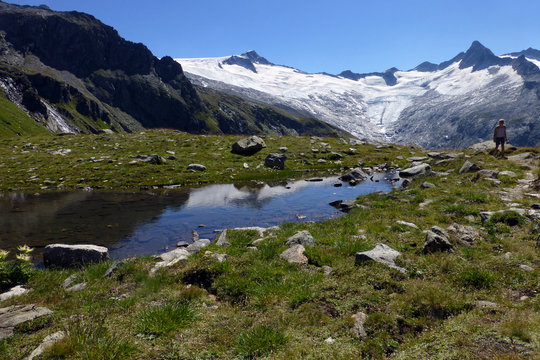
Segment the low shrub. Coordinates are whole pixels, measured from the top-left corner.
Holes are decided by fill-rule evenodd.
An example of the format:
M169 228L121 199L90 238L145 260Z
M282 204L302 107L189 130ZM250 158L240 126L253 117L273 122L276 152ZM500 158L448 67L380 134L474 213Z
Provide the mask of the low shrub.
M195 313L187 303L171 303L160 306L156 306L143 310L138 316L138 322L136 327L138 332L148 335L157 335L155 336L165 335L171 332L182 328L195 318Z

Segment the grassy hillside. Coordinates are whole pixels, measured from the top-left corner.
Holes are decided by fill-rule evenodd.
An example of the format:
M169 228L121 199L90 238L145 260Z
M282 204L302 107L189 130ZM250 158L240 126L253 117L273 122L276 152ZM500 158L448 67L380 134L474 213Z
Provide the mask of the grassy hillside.
M13 103L6 98L3 92L0 92L0 137L5 137L21 135L27 136L30 135L47 134L48 132L45 128L37 123Z
M407 188L357 198L360 207L340 218L317 223L284 224L277 230L268 232L253 248L247 247L261 236L254 231L228 231L229 248L213 244L188 259L149 276L153 258L128 259L112 277L102 277L111 263L98 264L81 269L38 271L28 282L31 293L3 302L0 306L31 303L50 308L54 314L17 327L12 338L0 341L0 358L11 359L27 356L47 335L62 330L68 335L45 353L43 359L469 359L535 359L540 352L539 251L535 246L539 233L538 219L519 215L509 208L531 209L538 199L528 194L538 192L525 186L536 171L536 160L519 161L507 160L465 150L439 164L437 159L427 159L435 171L443 174L415 178ZM316 174L345 172L344 167L360 163L367 167L385 163L407 167L411 156L427 156L427 151L408 147L343 144L339 139L315 139L304 137L266 137L268 148L248 159L228 153L235 137L198 136L166 131L153 131L130 135L82 136L0 140L0 150L14 159L0 164L2 189L13 186L34 190L42 186L103 186L117 188L141 186L145 188L172 182L197 183L309 176ZM427 230L436 225L444 229L455 223L468 226L478 234L473 243L467 245L452 238L452 252L422 253ZM306 247L307 265L290 264L280 257L287 239L299 230L308 230L316 240L314 247ZM381 242L402 253L395 261L405 273L373 261L355 265L355 252L369 250ZM282 146L287 146L289 159L283 172L256 167L266 154ZM126 163L139 150L141 154L174 151L177 158L160 165ZM458 170L466 160L490 170L511 171L515 174L500 175L497 183L476 172L459 174ZM355 148L355 155L344 155L341 165L321 151L326 143L337 152ZM62 285L67 276L75 274L75 283L87 282L86 289L68 293ZM208 167L206 174L185 171L185 163L200 162ZM365 313L364 334L352 331L357 313ZM481 221L480 212L507 210L486 222ZM71 148L68 155L50 155L50 151ZM212 256L219 253L228 255L223 263ZM400 220L416 224L417 229L396 222ZM518 149L513 153L534 152L538 149ZM28 181L30 174L38 175L38 181ZM21 144L31 142L34 147L21 148ZM427 181L435 187L421 186ZM244 161L251 166L243 170Z

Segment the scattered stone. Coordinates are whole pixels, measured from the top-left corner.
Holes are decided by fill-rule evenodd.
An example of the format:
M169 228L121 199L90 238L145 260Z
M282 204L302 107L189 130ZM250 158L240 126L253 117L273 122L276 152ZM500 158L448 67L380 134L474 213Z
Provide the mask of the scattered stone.
M339 178L340 180L346 182L357 181L362 181L367 180L368 176L362 169L358 168L354 168L348 173L344 175Z
M38 307L32 304L28 305L16 305L4 308L0 308L0 340L13 336L13 329L18 325L25 322L33 320L42 316L49 315L53 313L52 311L44 307Z
M32 360L37 357L41 355L45 350L53 345L60 340L61 340L65 337L65 333L63 331L59 331L45 337L41 344L35 349L33 351L29 356L24 359L27 360ZM107 130L109 129L104 129Z
M497 179L491 178L486 178L483 180L489 181L496 185L500 185L501 183L502 182Z
M339 200L335 200L337 201L330 202L329 205L330 205L341 211L346 213L355 208L359 208L359 205L355 203L355 200L345 200L347 201Z
M436 185L433 184L428 182L424 182L421 186L422 189L432 188L436 188Z
M316 148L312 148L311 151L314 153L318 153L319 151L320 150Z
M475 220L474 216L472 215L468 215L464 217L464 218L470 222L474 222Z
M349 145L357 146L359 145L363 145L367 142L359 140L354 138L350 138L349 141Z
M521 269L525 271L530 272L534 271L534 269L530 266L524 264L520 264L522 265L519 265L520 269Z
M401 255L401 253L395 250L384 244L378 243L372 250L361 252L356 253L355 260L355 264L359 265L366 261L375 261L383 264L399 271L406 274L406 269L398 266L394 262L397 257Z
M336 187L342 187L343 185L344 184L340 181L335 181L337 182L334 182L333 186Z
M408 179L404 179L401 184L401 188L405 188L408 187L408 186L411 182L412 181Z
M416 225L416 224L400 220L396 221L397 224L406 226L411 228L418 229L420 228Z
M285 165L285 160L287 159L286 155L282 154L274 153L269 153L265 159L265 161L264 165L267 167L274 169L283 170Z
M30 290L27 289L20 285L13 287L9 290L8 291L1 294L0 295L0 301L4 301L10 299L14 297L20 296L30 291Z
M407 161L412 162L419 162L424 161L428 159L428 157L422 156L418 157L411 157L407 158Z
M176 244L177 247L186 247L190 245L190 243L186 241L178 241Z
M430 152L426 155L428 155L428 157L436 159L445 159L445 156L440 152Z
M288 148L286 147L280 147L279 150L284 153L288 151Z
M329 344L333 344L336 340L334 338L330 337L324 340L324 341Z
M189 164L187 167L188 170L202 171L206 171L207 168L203 165L199 164Z
M304 254L305 249L303 245L297 244L298 245L294 245L280 254L280 257L284 259L290 263L304 264L308 264L308 259Z
M245 163L243 163L243 167L244 169L248 169L249 168L249 164Z
M343 158L343 155L339 154L341 153L333 152L332 152L328 155L328 159L331 160L339 160Z
M134 160L129 163L144 162L152 164L162 164L166 162L166 160L162 157L156 154L151 154L153 155L143 155L131 156Z
M154 266L150 271L151 275L155 274L160 268L172 266L180 261L185 260L191 255L185 248L179 248L174 250L161 254L155 257L155 260L162 260L157 262Z
M208 239L199 239L188 246L184 248L183 248L191 254L198 253L201 249L210 245L211 241Z
M357 151L355 148L350 148L344 152L347 154L350 155L355 155Z
M298 244L306 246L311 247L315 245L315 241L312 235L311 235L309 231L305 230L296 233L290 237L288 239L285 244L289 246L290 246Z
M424 243L423 252L424 254L428 254L436 252L448 252L452 250L452 244L448 240L448 239L435 233L432 231L428 230L426 234L425 245Z
M75 285L70 287L65 290L67 292L75 292L80 291L86 288L88 284L86 282L84 283L77 284Z
M488 178L497 178L499 171L493 170L492 170L483 169L479 171L479 174Z
M525 153L518 154L516 155L508 156L508 160L515 161L517 162L533 158L536 156L534 154L529 152L525 152Z
M62 286L63 286L64 289L66 289L72 286L75 282L77 280L78 274L72 274L72 275L65 279Z
M504 259L508 260L512 257L512 253L511 252L507 252L503 255Z
M107 270L103 276L104 277L110 277L117 273L120 267L125 264L125 261L121 260L117 260L119 261L115 261Z
M497 177L500 178L501 176L505 176L508 177L513 178L517 177L517 174L511 171L502 171L500 172L499 172Z
M321 163L322 164L328 162L324 159L319 159L318 158L317 163Z
M403 170L400 171L399 174L400 177L414 177L420 175L431 175L432 173L431 165L423 163L416 166Z
M469 172L476 172L481 170L481 168L477 165L472 163L468 160L465 161L465 162L459 170L459 174L461 174Z
M238 141L233 144L231 152L237 154L241 155L248 156L252 155L258 152L262 149L267 147L264 140L257 136L252 136Z
M530 298L531 297L525 295L520 297L520 301L524 302L529 300Z
M52 244L45 247L43 255L43 259L45 267L58 267L63 268L77 266L83 266L87 264L105 261L109 259L108 249L105 247L93 245L76 245L56 244Z
M367 315L363 312L359 312L351 316L353 317L354 323L353 327L351 328L351 332L358 338L362 339L366 337L368 335L367 334L364 328L364 325L367 319Z
M310 182L322 182L323 180L323 178L308 178L310 179L305 179L305 181Z
M457 223L453 223L447 228L450 238L461 244L466 246L470 246L474 244L479 238L479 233L474 227L470 226L462 225Z
M217 246L228 246L232 245L227 241L227 229L224 229L218 237L216 243Z
M322 270L325 276L326 275L330 275L333 270L333 268L329 266L322 266Z
M493 309L497 309L499 305L494 302L479 300L474 302L474 304L476 308L482 308Z
M213 258L220 263L226 261L228 255L219 253L217 254L213 254L212 257Z
M431 231L438 235L443 237L447 239L449 239L449 235L446 230L438 226L432 226Z

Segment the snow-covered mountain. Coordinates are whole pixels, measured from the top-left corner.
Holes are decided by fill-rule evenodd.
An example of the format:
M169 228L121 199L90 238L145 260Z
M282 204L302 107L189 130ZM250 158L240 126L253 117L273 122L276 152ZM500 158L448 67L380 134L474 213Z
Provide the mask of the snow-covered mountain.
M489 138L497 118L505 117L514 143L533 145L540 140L540 57L537 50L531 49L498 57L476 40L468 50L441 64L423 63L411 70L403 71L393 68L381 73L359 74L347 71L334 75L324 73L310 74L290 67L273 64L253 51L238 55L217 58L177 59L192 82L198 85L228 92L282 108L292 112L317 118L339 127L361 138L376 140L417 143L427 147L450 147L467 146L475 142Z

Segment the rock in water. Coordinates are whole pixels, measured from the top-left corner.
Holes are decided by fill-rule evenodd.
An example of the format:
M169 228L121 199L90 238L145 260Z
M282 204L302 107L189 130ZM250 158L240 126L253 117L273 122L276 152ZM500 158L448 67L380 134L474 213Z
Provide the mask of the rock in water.
M290 246L298 244L306 246L311 247L315 245L315 241L313 237L310 233L309 231L305 230L304 231L300 231L296 233L292 236L287 239L286 245Z
M264 140L257 136L252 136L238 141L232 145L232 153L243 155L247 156L252 155L258 152L262 149L267 147Z
M368 176L363 170L359 168L355 168L348 173L344 175L339 178L340 180L345 182L356 181L363 181L368 178Z
M431 175L432 173L432 169L430 165L428 164L423 163L416 166L405 169L399 172L399 176L402 177L412 177L422 175Z
M280 257L288 261L289 263L306 264L308 263L308 259L304 254L305 249L303 245L297 244L298 245L294 245L280 254Z
M44 265L47 267L57 267L61 268L77 266L83 266L87 264L105 261L109 259L108 249L105 247L93 245L77 245L55 244L45 246L43 257Z
M479 171L482 169L477 165L472 163L468 160L466 160L464 164L462 166L459 171L460 174L468 172L474 172Z
M266 157L265 162L265 166L271 168L281 170L283 170L285 165L285 161L287 158L284 154L272 153Z

